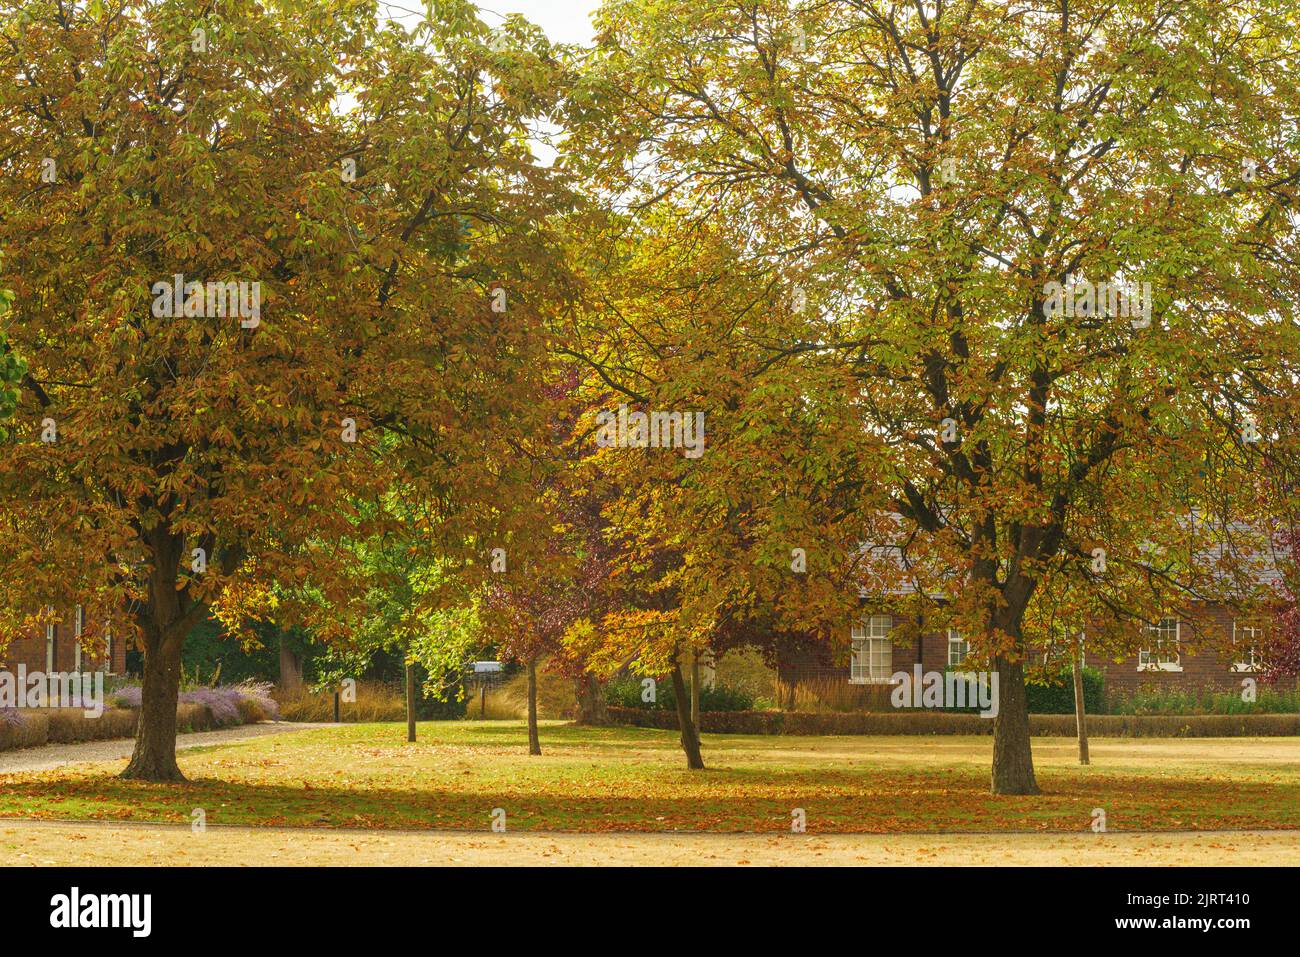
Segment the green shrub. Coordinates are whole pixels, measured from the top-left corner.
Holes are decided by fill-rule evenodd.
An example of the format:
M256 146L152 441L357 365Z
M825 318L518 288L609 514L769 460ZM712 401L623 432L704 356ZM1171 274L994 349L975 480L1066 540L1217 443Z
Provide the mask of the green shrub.
M1128 694L1112 696L1109 705L1109 713L1129 715L1225 715L1252 714L1295 714L1300 708L1300 694L1296 691L1281 691L1259 687L1255 702L1243 702L1240 691L1221 691L1213 689L1190 689L1171 687L1146 686Z
M467 700L464 696L459 698L453 695L448 695L448 700L442 700L422 695L418 695L416 703L416 715L418 720L457 720L464 719L467 714Z
M700 699L700 712L738 712L752 710L754 703L753 696L745 691L720 684L701 688ZM671 684L668 689L671 693Z
M642 702L640 679L625 676L611 680L603 687L607 706L630 709L651 709L653 705Z
M1036 677L1025 684L1029 714L1073 714L1075 710L1073 668L1069 667L1059 674L1051 677ZM1086 666L1082 673L1083 678L1085 710L1087 714L1102 714L1106 709L1106 704L1103 672Z
M642 701L642 678L628 676L607 682L605 689L607 706L658 711L676 711L676 704L672 685L667 679L656 682L654 702ZM730 712L751 710L754 705L754 698L745 691L720 684L701 688L700 697L700 712Z

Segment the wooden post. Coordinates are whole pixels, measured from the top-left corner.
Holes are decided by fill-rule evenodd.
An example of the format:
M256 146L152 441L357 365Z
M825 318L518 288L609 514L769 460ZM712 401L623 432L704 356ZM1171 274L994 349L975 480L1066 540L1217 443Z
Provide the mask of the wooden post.
M1082 631L1077 641L1077 647L1073 669L1075 705L1079 756L1079 764L1084 765L1090 764L1086 720L1083 675L1084 660L1085 660Z
M527 664L527 710L529 745L529 755L541 755L540 741L537 720L537 701L536 658L530 658Z
M697 730L700 725L700 664L698 651L692 651L690 696L691 720Z
M407 742L416 742L416 716L415 671L414 663L408 661L405 668L407 727Z

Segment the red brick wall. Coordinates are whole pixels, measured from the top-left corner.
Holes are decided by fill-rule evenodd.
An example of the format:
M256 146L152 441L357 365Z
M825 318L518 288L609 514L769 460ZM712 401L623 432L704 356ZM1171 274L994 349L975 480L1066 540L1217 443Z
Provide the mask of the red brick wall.
M1180 617L1180 671L1154 670L1139 670L1137 655L1118 662L1089 653L1085 663L1104 672L1106 692L1124 694L1146 687L1176 687L1192 689L1240 690L1243 678L1258 677L1251 672L1233 671L1234 662L1216 651L1195 646L1216 643L1221 646L1232 637L1234 616L1230 609L1213 605L1199 605ZM944 671L948 661L948 640L946 630L925 633L918 641L894 642L891 671L909 671L919 662L925 671ZM825 679L848 681L849 666L846 660L843 664L821 664L801 663L790 670L799 682ZM840 656L847 656L847 651L841 650ZM845 644L849 640L846 627Z
M926 633L919 641L901 642L893 642L891 672L910 671L919 660L926 671L943 671L947 663L948 648L947 631ZM805 660L792 663L783 673L783 680L793 677L799 682L822 680L847 681L850 673L849 657L849 636L845 634L843 647L837 648L827 656L830 660L824 663Z
M0 669L16 671L20 664L25 665L28 671L45 671L47 662L47 643L43 628L38 633L12 641L5 654L0 657ZM63 619L55 625L55 642L54 671L69 672L76 667L75 606L63 612ZM116 635L111 642L112 663L109 672L115 674L125 674L126 641ZM81 671L95 670L100 662L100 657L82 650ZM88 621L83 624L86 632L92 631L92 624Z
M1200 689L1239 690L1243 679L1258 676L1251 672L1238 672L1233 669L1235 662L1218 651L1195 646L1216 643L1221 647L1232 638L1235 615L1231 610L1218 605L1199 605L1181 615L1179 671L1140 669L1137 655L1119 662L1099 658L1091 654L1085 654L1086 665L1104 671L1106 693L1130 693L1142 687Z

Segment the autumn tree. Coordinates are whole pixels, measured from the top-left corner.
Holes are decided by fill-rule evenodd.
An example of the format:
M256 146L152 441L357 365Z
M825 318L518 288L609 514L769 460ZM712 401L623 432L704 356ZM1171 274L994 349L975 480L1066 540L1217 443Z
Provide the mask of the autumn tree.
M614 553L613 586L622 597L582 637L594 662L607 673L627 667L637 674L672 681L688 767L703 767L698 731L690 709L681 663L751 641L775 652L792 644L773 637L783 630L777 606L804 611L798 622L785 621L784 631L824 638L807 609L824 604L824 620L842 623L857 601L855 587L841 569L827 570L824 556L811 549L813 576L791 574L790 542L850 543L859 530L837 531L833 508L800 508L801 496L785 497L822 468L853 468L842 461L809 462L799 437L823 410L815 402L797 403L798 384L772 378L772 389L753 390L747 374L766 358L762 343L778 321L762 308L773 281L743 261L739 233L712 219L694 229L666 208L640 219L618 215L589 220L575 265L586 277L581 304L560 348L583 363L586 415L579 435L593 453L581 464L585 482L596 491ZM780 481L770 463L778 459L792 465L792 474ZM642 417L639 435L625 434L635 417ZM827 409L830 420L851 421L842 411ZM653 442L647 432L654 415Z
M8 437L2 423L16 411L19 392L17 386L26 373L26 366L19 357L12 352L2 331L0 333L0 442ZM11 290L0 287L0 321L4 320L5 314L9 312L13 301L13 295Z
M575 430L580 412L578 371L571 361L559 365L553 382L542 392L550 410L550 428L527 453L534 467L529 530L499 552L490 566L482 604L484 637L498 647L502 655L526 666L529 754L541 754L537 707L537 673L539 665L573 680L579 721L602 724L604 709L599 677L591 672L581 641L565 641L574 629L585 632L592 620L602 618L617 599L610 586L615 550L606 538L601 495L587 484L583 461L595 452Z
M1300 598L1294 557L1300 554L1300 530L1290 524L1279 532L1280 544L1287 557L1276 594L1272 620L1263 632L1263 639L1259 646L1248 650L1257 657L1262 667L1260 678L1266 682L1280 684L1284 682L1300 683Z
M143 707L127 778L180 780L174 749L181 646L191 626L213 608L232 621L263 606L273 587L283 594L277 621L308 624L325 641L344 634L363 606L366 578L347 543L384 532L384 511L359 512L356 500L379 501L398 476L428 507L412 527L431 554L451 554L477 542L476 521L507 522L517 464L510 438L536 427L535 373L545 366L543 223L555 200L551 174L534 162L527 134L557 93L556 64L544 36L515 17L491 33L465 2L441 0L414 30L380 20L370 0L197 4L150 0L97 0L91 4L0 2L0 242L16 307L5 319L10 346L30 367L0 463L5 520L0 551L13 558L2 617L6 641L21 633L31 606L77 598L91 621L113 620L116 635L133 635L144 651Z
M736 260L750 277L770 279L765 297L733 298L713 323L673 310L631 318L611 306L584 351L593 369L640 395L650 366L622 361L625 347L647 356L713 421L698 493L682 500L676 529L694 539L687 571L675 577L683 607L713 607L735 577L770 583L791 548L802 548L823 578L790 579L768 602L791 609L791 621L826 621L833 601L823 586L851 568L872 600L888 601L904 579L971 642L972 659L998 672L1002 700L994 725L993 792L1036 793L1025 696L1026 618L1044 581L1067 576L1104 607L1124 581L1188 596L1221 592L1246 564L1199 583L1196 562L1226 531L1219 507L1246 524L1262 512L1252 477L1295 395L1296 163L1295 11L1263 3L1084 2L1052 7L1016 2L896 3L846 0L810 5L771 0L653 5L614 1L603 6L584 84L571 96L571 161L599 193L651 231L669 222L676 249L719 226L739 234ZM777 502L741 530L733 520L758 487ZM1108 556L1104 573L1091 570L1098 548Z
M396 482L378 503L355 503L360 510L380 509L385 513L382 532L350 543L364 572L365 590L364 609L353 631L326 650L323 672L334 687L342 680L359 676L379 653L396 653L404 664L408 741L416 741L417 702L421 697L447 703L461 698L466 663L478 655L481 643L476 591L454 567L454 550L447 556L437 554L428 546L430 526L438 522L437 508L404 483ZM423 682L418 680L417 669L423 670Z

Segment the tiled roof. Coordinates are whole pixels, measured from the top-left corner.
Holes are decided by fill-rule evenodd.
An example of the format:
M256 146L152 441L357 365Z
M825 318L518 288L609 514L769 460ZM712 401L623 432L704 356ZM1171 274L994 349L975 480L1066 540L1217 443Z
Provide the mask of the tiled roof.
M1238 576L1233 572L1248 575L1256 586L1272 587L1282 583L1281 563L1286 551L1276 536L1263 528L1243 523L1230 523L1214 532L1217 542L1197 552L1197 564L1219 570L1215 577L1226 584ZM917 570L900 545L893 544L861 543L860 550L867 564L879 570L881 562L891 566L880 577L887 578L888 583L882 594L893 596L907 596L919 593ZM860 596L869 597L882 592L860 587ZM890 516L901 522L902 516ZM1194 515L1188 521L1197 521Z

